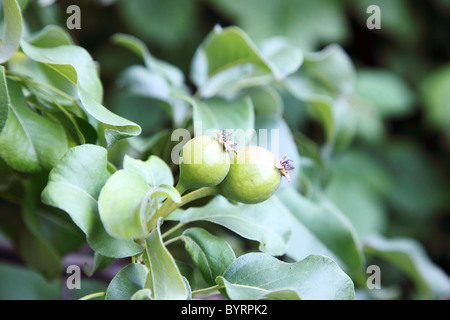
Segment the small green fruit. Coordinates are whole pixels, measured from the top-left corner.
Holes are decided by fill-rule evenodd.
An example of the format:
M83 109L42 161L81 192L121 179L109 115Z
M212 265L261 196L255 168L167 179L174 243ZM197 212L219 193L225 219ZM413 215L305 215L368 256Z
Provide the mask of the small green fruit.
M222 182L228 173L230 168L230 156L223 143L211 136L198 136L187 142L182 149L180 155L180 177L178 185L180 190L185 190L195 188L215 186Z
M247 204L252 204L261 202L269 198L277 189L281 182L282 175L286 176L289 170L293 169L284 158L278 161L272 152L264 148L257 146L247 146L237 150L237 154L232 157L232 161L228 175L219 186L219 193L228 199Z

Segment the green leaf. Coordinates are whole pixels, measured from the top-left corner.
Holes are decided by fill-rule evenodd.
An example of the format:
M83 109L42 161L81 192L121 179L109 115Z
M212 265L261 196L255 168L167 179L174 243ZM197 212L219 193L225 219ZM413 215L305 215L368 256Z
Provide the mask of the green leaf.
M151 300L151 298L152 294L150 289L140 289L142 290L138 290L136 293L135 292L131 298L131 300Z
M185 50L185 48L192 40L193 35L201 33L200 24L201 18L199 14L200 11L197 3L188 1L182 2L174 0L168 0L163 2L157 1L123 0L118 0L117 5L118 13L126 28L132 33L138 36L147 42L167 50Z
M123 164L123 168L127 170L133 171L141 175L150 186L158 186L163 184L168 185L173 185L174 181L171 169L162 159L156 156L152 155L145 161L135 159L125 154Z
M23 229L20 235L18 250L22 259L29 268L39 273L48 281L56 279L62 271L61 257L58 254L53 246L46 240L34 234L29 229Z
M215 284L215 278L223 274L226 269L236 258L233 250L229 244L224 240L211 234L207 231L201 228L191 228L183 231L183 239L185 243L185 247L195 264L199 269L206 283L211 286Z
M217 278L218 284L224 284L229 299L252 299L275 298L313 300L346 300L355 298L354 286L352 281L338 266L334 261L327 257L319 255L311 255L301 261L294 263L286 263L264 253L249 253L238 258L225 272L222 277Z
M139 56L140 58L144 60L145 64L149 70L154 72L159 75L164 77L169 83L177 87L182 87L184 84L184 76L180 69L164 61L157 59L152 56L144 42L134 36L120 33L118 33L112 36L112 42L116 44L121 45L129 49Z
M289 212L289 222L291 225L291 235L288 247L286 251L286 256L296 261L302 260L312 254L317 254L326 256L341 264L338 256L334 253L317 237L313 231L309 229L296 218L296 216Z
M226 293L227 298L233 300L297 300L301 300L301 299L295 290L290 289L270 290L260 288L256 286L252 286L232 283L228 281L220 275L216 280L219 285L225 287Z
M450 141L450 129L448 124L450 123L450 112L447 101L450 99L450 64L448 64L435 69L425 77L420 86L420 92L423 103L427 121L434 127L443 130L447 137L447 140Z
M337 154L333 158L333 165L332 169L335 175L338 175L344 179L344 177L349 180L356 180L363 184L373 193L380 196L385 196L390 194L393 190L393 185L394 179L386 166L383 166L383 160L369 152L367 152L363 149L353 148Z
M150 98L168 102L170 98L171 88L168 82L163 76L151 71L146 67L138 65L133 65L124 70L118 77L117 83L117 87L137 95Z
M261 43L260 46L262 54L271 62L275 77L278 80L280 80L291 74L295 72L299 69L303 62L303 53L300 48L292 45L285 39L281 37L275 37L266 40Z
M102 188L108 179L110 175L107 170L107 153L105 149L101 147L92 145L83 145L69 149L50 173L48 183L41 195L42 201L47 204L66 211L78 227L86 234L88 243L94 250L107 257L112 257L119 258L131 256L142 252L143 248L131 240L116 239L112 237L105 231L98 212L98 204L97 200Z
M188 262L186 262L176 259L176 262L179 269L188 287L196 288L197 278L198 275L195 267L192 263Z
M103 187L98 198L98 206L101 219L105 229L111 236L122 239L135 239L145 237L148 232L146 228L145 213L141 208L144 197L150 191L150 187L144 179L138 174L132 171L126 170L119 170L110 177Z
M22 16L20 8L16 0L3 0L3 6L4 18L5 24L3 28L4 32L0 46L0 63L3 63L9 60L17 50L19 46L22 32Z
M38 47L45 48L49 48L64 45L74 45L74 42L67 30L59 26L55 25L46 25L40 32L28 39L29 42Z
M141 109L147 110L150 106L156 113L155 106L160 107L171 117L175 126L180 125L184 120L188 107L185 101L180 100L173 97L176 92L187 92L189 91L184 82L184 75L178 68L163 61L158 60L151 56L145 44L132 36L121 34L117 34L112 37L114 43L122 45L134 52L144 60L146 66L134 65L127 68L118 76L117 87L123 91L116 94L120 97L129 95L137 97L144 101L141 108L138 103L128 102L126 98L120 114L125 115L134 115L133 110L139 114L135 117L137 122L143 127L144 131L156 126L156 122L162 125L156 116L143 119L139 111ZM129 104L132 103L135 105L130 111ZM148 99L152 99L150 105Z
M162 220L158 220L158 226L146 237L146 255L149 268L149 273L147 279L147 288L150 288L153 294L153 299L158 300L182 300L190 298L190 289L182 276L174 259L163 243L159 227Z
M362 97L374 104L376 110L384 117L389 117L402 115L412 111L413 105L415 99L414 94L404 79L397 74L388 70L380 69L362 69L358 71L355 91Z
M173 105L169 104L168 102L155 99L144 96L125 90L118 89L111 92L108 98L109 102L108 104L111 108L112 111L119 115L137 123L142 129L141 137L150 137L157 133L162 131L171 126L172 124L175 125L175 118L181 118L181 114L175 115L175 109L172 110ZM133 80L130 80L130 83L137 83ZM151 114L151 116L142 116L146 114Z
M298 223L302 225L318 239L324 245L339 258L341 262L351 271L360 271L364 262L361 246L357 237L356 232L351 224L348 220L339 210L332 206L325 204L318 204L304 197L292 188L286 188L277 195L288 210L289 210ZM296 250L287 252L288 255L294 253L294 259Z
M261 86L253 87L241 90L240 97L248 96L251 100L255 110L256 115L261 114L282 115L284 110L283 101L279 93L271 86Z
M61 283L60 279L50 282L37 273L21 266L2 263L0 265L0 272L2 280L2 284L0 287L0 299L5 300L60 300Z
M297 71L303 62L303 54L300 49L289 44L281 38L274 38L263 42L260 51L240 29L230 30L235 27L225 28L224 35L219 32L212 38L212 46L208 44L208 38L205 39L204 44L208 48L200 47L193 59L191 76L198 87L198 95L203 98L209 98L215 96L233 96L241 90L266 85L274 81L278 81ZM214 63L221 65L213 72L207 75L207 69ZM222 52L215 52L215 45L228 51ZM218 54L222 55L223 60L218 59ZM231 40L236 36L238 40ZM261 69L261 65L267 67Z
M259 75L255 74L255 67L251 64L237 64L220 71L209 78L202 86L198 88L196 95L204 99L210 98L215 96L230 97L237 95L240 90L250 87L266 85L273 80L272 74Z
M177 203L181 203L181 197L178 191L173 186L164 184L154 187L149 186L142 176L132 171L126 170L119 170L112 175L103 188L100 194L98 202L99 211L102 222L107 232L112 236L119 239L135 239L144 238L149 232L147 225L148 221L155 212L159 205L159 198L168 198Z
M232 135L231 138L232 141L236 139L239 146L247 145L254 137L255 118L253 104L249 98L244 98L232 101L228 101L220 98L214 98L197 102L193 106L193 110L194 132L196 136L208 134L216 136L215 130L225 130Z
M7 84L5 72L5 68L4 67L0 65L0 135L6 123L8 117L10 105L10 101Z
M25 54L31 59L45 64L52 68L65 77L71 82L77 86L79 98L85 110L95 119L105 126L105 130L104 134L108 146L110 146L120 139L141 134L141 128L136 124L113 113L101 104L103 97L103 88L98 75L96 66L90 55L84 48L73 45L62 45L50 48L37 46L27 41L21 41L21 47Z
M22 76L27 80L23 83L31 93L43 102L50 104L59 104L72 114L81 117L86 117L85 113L79 105L74 101L78 97L76 85L67 78L53 68L45 64L34 61L21 52L17 52L8 62L8 70ZM54 90L49 90L48 87L53 87ZM59 90L59 92L54 91Z
M145 266L139 263L131 263L121 269L111 281L107 289L105 299L108 300L131 300L132 298L136 298L135 294L141 290L145 288L145 283L148 272Z
M75 213L72 217L77 225L86 233L89 228L90 218L88 209L93 209L96 211L97 199L101 189L109 177L106 168L106 150L102 147L91 145L84 145L75 147L70 149L50 173L48 183L42 194L42 198L44 202L51 205L58 204L59 200L63 200L59 207L65 205ZM78 205L69 208L70 200L78 199ZM71 194L78 196L71 199ZM60 192L53 194L55 190L60 190Z
M22 51L18 51L8 62L8 70L21 75L28 79L24 83L29 91L40 100L53 105L58 103L60 106L58 110L62 107L75 116L86 119L86 115L81 106L76 103L78 96L76 85L65 75L61 73L53 66L35 61L26 56ZM53 47L74 45L73 40L64 28L53 25L49 25L44 28L37 34L28 39L29 42L40 48L49 48ZM53 86L53 90L48 89Z
M22 206L22 214L24 222L27 227L22 233L19 245L21 254L28 265L39 272L48 280L55 279L61 273L62 269L61 258L52 242L46 236L40 224L38 213L38 205L40 201L40 194L41 190L39 180L35 178L30 181L27 181Z
M341 46L334 44L326 47L320 51L305 54L305 59L300 72L287 78L285 82L286 89L296 98L306 103L312 116L322 123L326 139L330 143L339 147L347 146L353 137L356 127L356 110L358 110L358 105L352 103L356 78L356 72L355 67L351 59Z
M244 29L257 44L271 37L282 35L286 37L292 44L308 51L314 50L321 45L328 43L339 43L345 39L348 34L347 19L343 3L331 0L317 0L313 1L303 0L286 0L270 1L248 0L244 2L237 0L207 0L225 16L233 21Z
M307 74L305 76L316 83L321 86L333 95L338 95L344 93L348 93L353 90L356 80L356 69L350 57L340 45L332 44L319 51L315 52L310 52L305 55L304 63L302 67L302 72Z
M235 26L224 28L216 26L207 36L196 52L192 61L191 74L191 79L198 88L202 97L210 97L221 90L221 88L234 82L243 80L247 81L250 78L257 78L262 76L265 82L269 81L273 79L273 67L243 30ZM215 89L207 88L212 86L210 82L219 82L213 85Z
M392 192L393 180L387 169L382 165L381 161L372 155L357 149L351 149L334 156L332 162L332 176L325 189L326 195L347 217L355 228L360 237L370 234L377 233L383 234L388 224L387 213L383 199Z
M267 200L261 203L252 205L245 205L241 204L235 205L231 204L228 200L220 196L216 196L213 200L203 207L192 207L184 211L179 218L181 223L206 220L221 225L235 232L245 238L258 241L260 244L260 250L273 255L281 255L285 253L290 239L291 229L286 210L276 196L273 196Z
M364 238L364 250L370 254L375 255L391 263L400 269L414 281L419 295L417 298L424 299L438 299L450 295L450 278L440 267L433 263L420 243L410 238L399 238L389 239L376 235Z
M105 268L112 263L115 259L113 258L103 256L97 252L94 252L94 258L92 266L86 263L84 266L84 269L83 269L87 276L91 277L95 272L103 270Z
M208 67L207 71L209 77L224 69L236 64L250 63L254 64L263 71L270 73L273 72L268 61L263 57L256 46L244 31L239 28L234 26L225 28L221 28L220 26L216 26L205 39L201 46L201 50L203 50L207 58L207 63Z
M422 148L411 141L393 141L388 145L383 148L383 156L393 183L392 188L396 192L391 192L387 194L387 199L389 203L395 211L397 217L402 217L402 225L415 224L421 229L424 223L431 223L431 218L445 209L448 203L448 191L445 177L428 157L427 153Z
M359 237L377 233L384 233L388 224L387 213L380 198L373 194L368 187L357 181L346 178L340 175L334 177L327 186L326 192L327 196L349 220L355 228Z
M336 126L333 111L333 99L315 88L310 88L313 86L305 78L294 76L287 79L285 82L286 87L293 96L298 99L305 102L312 116L322 123L327 140L331 140L335 134Z
M19 171L26 172L36 172L44 170L50 170L64 153L67 149L67 141L65 133L62 127L57 123L32 111L26 101L21 88L18 84L13 81L8 81L8 91L10 100L8 117L0 135L0 155L9 166Z
M180 194L176 188L170 185L169 185L162 184L157 187L152 188L149 192L146 197L151 198L162 197L171 199L172 201L176 203L180 203L182 202Z

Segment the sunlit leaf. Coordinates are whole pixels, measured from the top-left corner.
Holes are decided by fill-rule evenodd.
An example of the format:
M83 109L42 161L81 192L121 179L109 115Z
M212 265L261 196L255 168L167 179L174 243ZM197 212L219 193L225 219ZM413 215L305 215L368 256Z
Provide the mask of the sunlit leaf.
M228 296L232 299L251 299L276 298L312 300L350 300L355 299L354 286L352 281L338 266L334 261L327 257L318 255L312 255L303 260L296 263L285 263L267 254L259 253L249 253L238 258L223 274L223 279L218 277L217 281L224 284Z
M41 196L43 202L47 204L61 209L67 212L78 227L86 234L88 243L94 250L107 257L113 257L117 258L131 256L139 253L144 249L132 240L124 240L111 237L105 230L99 216L97 200L102 188L108 179L110 175L107 170L107 154L105 149L101 147L92 145L82 145L69 150L52 170L49 176L49 181Z
M22 41L21 48L28 57L36 61L46 64L54 69L74 84L77 85L78 93L81 102L86 111L94 118L105 125L104 135L108 146L123 138L139 135L142 130L138 125L111 112L106 107L102 105L103 93L103 88L98 75L96 66L91 56L84 48L73 45L62 45L55 47L40 47L33 43Z
M21 88L18 84L12 81L8 81L8 92L10 100L8 117L0 135L0 156L14 169L24 172L34 172L51 169L67 149L67 139L63 128L57 123L45 117L34 112L27 104Z

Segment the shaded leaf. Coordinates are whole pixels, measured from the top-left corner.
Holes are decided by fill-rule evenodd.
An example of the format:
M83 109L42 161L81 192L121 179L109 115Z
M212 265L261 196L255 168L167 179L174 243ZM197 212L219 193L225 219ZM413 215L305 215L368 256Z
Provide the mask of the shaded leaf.
M301 195L297 191L292 188L285 188L278 196L286 208L290 211L300 224L305 227L344 263L347 268L352 271L357 271L361 269L364 262L361 246L357 237L356 232L351 224L345 216L337 208L324 204L317 204Z
M448 106L450 91L450 65L444 65L434 70L423 79L420 88L420 92L424 105L424 109L426 114L426 118L429 123L436 128L443 130L447 137L447 140L450 141L450 131L449 127L450 119L450 109Z
M145 288L145 282L148 271L144 266L138 263L131 263L126 266L119 271L111 281L107 289L105 299L108 300L130 300L136 298L135 294L141 290Z
M183 239L185 243L185 247L195 264L199 269L205 281L211 286L215 284L215 278L223 274L227 267L236 259L233 250L229 244L224 240L211 234L207 231L201 228L191 228L183 231Z
M94 273L102 270L112 263L115 259L113 258L103 256L97 252L94 252L94 258L92 266L86 263L84 266L84 269L83 269L87 276L91 277Z
M356 80L356 69L350 57L340 45L332 44L327 46L322 50L305 54L304 63L302 67L302 72L306 73L306 77L320 85L332 95L337 95L341 93L348 93L353 90Z
M389 117L406 114L412 110L415 97L405 80L395 73L382 69L363 69L358 71L355 91L362 97L368 100L375 105L376 109L382 116Z
M276 90L271 86L261 86L253 87L241 90L240 95L242 97L248 96L251 100L255 110L255 114L271 114L282 115L284 107L282 98Z
M170 0L162 2L156 1L147 1L131 0L127 1L119 0L117 4L120 16L126 24L127 28L147 42L160 46L168 50L172 50L177 48L184 49L188 38L195 34L200 24L200 16L199 18L197 3L185 2ZM160 26L164 26L163 30Z
M285 253L290 236L291 230L285 211L286 210L279 200L274 196L261 203L252 205L233 205L223 197L218 196L203 207L193 207L186 210L179 216L180 222L185 223L206 220L221 225L235 232L245 238L258 241L260 244L260 250L273 255L281 255Z
M51 280L58 276L62 270L61 258L51 240L47 238L41 226L38 215L38 205L40 201L40 189L39 177L27 182L22 206L22 215L24 222L27 227L22 232L19 245L21 254L28 265L42 274L47 280Z
M19 46L22 33L22 16L20 7L16 0L4 0L3 3L4 20L5 26L4 24L3 32L2 41L0 45L0 63L3 63L13 56Z
M0 266L0 273L2 276L2 284L0 287L0 299L5 300L60 300L61 282L59 279L49 282L37 273L23 267L9 264L1 263Z
M418 298L427 299L438 299L450 295L450 278L441 268L431 261L424 249L418 242L411 238L399 238L389 239L376 235L364 238L364 250L371 254L375 255L391 263L400 269L414 281L419 294Z
M0 66L0 135L2 131L7 120L10 106L10 101L7 84L4 66Z

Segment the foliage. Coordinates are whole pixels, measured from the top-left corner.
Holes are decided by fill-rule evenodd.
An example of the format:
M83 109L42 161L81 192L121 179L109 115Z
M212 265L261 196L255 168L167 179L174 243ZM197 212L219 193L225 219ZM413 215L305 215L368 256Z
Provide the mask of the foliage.
M59 299L65 257L87 250L93 263L84 267L83 294L99 293L99 298L144 300L207 298L209 291L230 299L437 299L450 295L445 227L448 222L450 115L448 102L450 49L445 47L435 59L430 58L440 40L438 34L426 43L430 52L425 61L415 49L427 38L408 1L376 1L382 10L382 30L364 30L368 1L258 1L214 0L192 1L81 1L82 31L65 29L64 0L46 6L36 1L3 0L3 34L0 50L0 242L10 244L25 265L19 268L0 262L0 299ZM214 129L241 130L246 134L238 139L239 145L261 144L280 158L287 154L295 168L268 200L255 204L242 204L227 200L211 187L182 192L177 187L179 168L173 161L173 152L180 144L176 129L187 129L193 138ZM368 265L381 265L382 290L370 290L366 284ZM375 41L372 52L359 56L356 29ZM450 9L444 0L416 5L434 13ZM107 283L96 283L95 274L110 269L115 271ZM96 14L115 17L121 23L99 26ZM432 19L423 14L421 22L431 23L436 32L444 18ZM82 294L75 292L69 298L80 298ZM376 52L378 44L385 52Z

